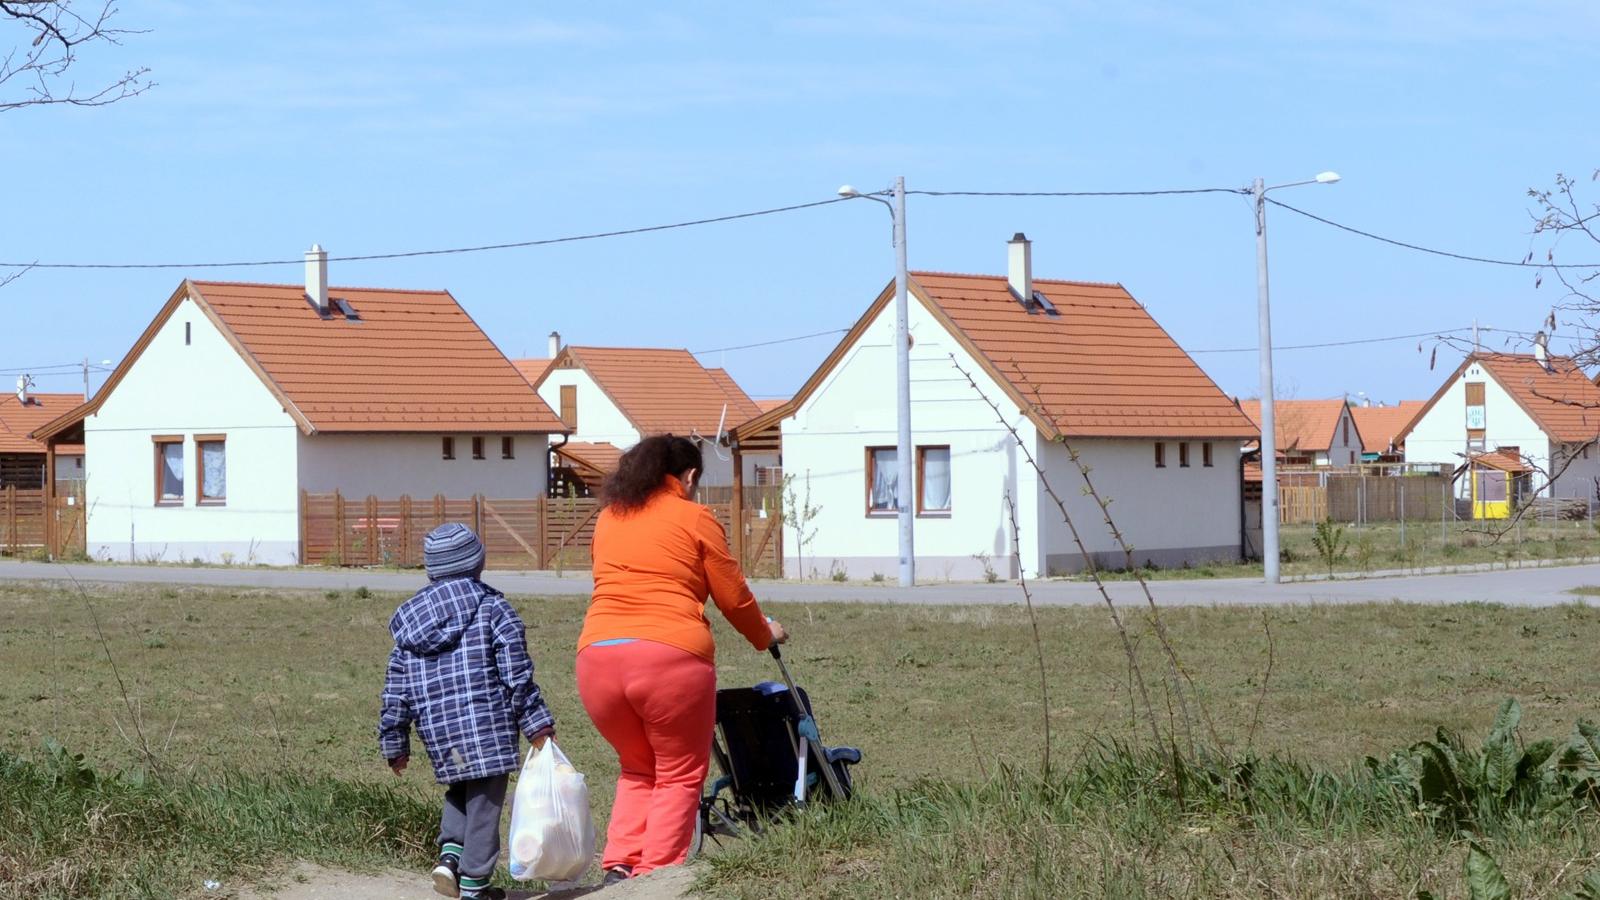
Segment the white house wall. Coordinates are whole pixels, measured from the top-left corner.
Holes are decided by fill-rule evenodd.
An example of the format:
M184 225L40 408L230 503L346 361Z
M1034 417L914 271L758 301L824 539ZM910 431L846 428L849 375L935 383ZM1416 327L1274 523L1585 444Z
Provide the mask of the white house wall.
M1343 466L1355 465L1361 462L1363 450L1358 429L1347 406L1336 424L1330 447L1327 453L1318 453L1316 462L1320 465Z
M1037 484L1014 439L951 362L974 374L983 392L995 400L1026 441L1036 442L1036 429L916 299L911 300L910 324L914 342L911 352L912 418L916 446L947 445L951 448L951 515L917 518L914 532L919 581L982 578L988 566L1004 578L1013 575L1013 544L1005 497L1016 498L1023 566L1030 575L1040 572ZM803 497L809 484L811 505L820 508L803 562L797 559L798 542L792 528L784 538L791 572L828 574L835 565L856 579L881 574L892 580L898 571L898 529L895 516L867 516L866 447L896 444L895 379L892 308L887 307L847 350L839 363L793 418L782 422L784 473L794 479L794 491Z
M1579 499L1592 502L1600 488L1600 446L1579 444L1562 446L1555 459L1552 473L1556 475L1553 493L1555 497L1567 499Z
M94 557L142 561L235 560L241 563L291 564L298 561L298 512L296 470L298 429L269 390L201 311L186 298L166 322L98 411L85 420L87 549ZM195 434L226 435L226 505L197 507ZM153 436L184 435L185 497L182 506L156 506L156 453Z
M575 386L578 430L569 437L574 441L612 444L623 449L631 447L641 439L642 435L585 370L577 368L557 368L551 370L538 389L539 394L558 415L561 410L561 386Z
M621 411L586 370L557 368L551 370L538 389L539 394L558 414L561 409L561 386L576 386L578 430L569 439L577 442L610 443L624 450L632 447L644 436ZM720 454L710 445L715 434L706 434L702 449L705 467L699 483L706 486L728 486L732 484L731 452L721 447ZM777 455L753 455L745 457L744 476L746 484L754 485L754 469L756 465L777 466Z
M1485 450L1493 451L1501 447L1515 446L1541 472L1549 471L1549 441L1544 431L1481 365L1473 364L1456 376L1439 399L1415 424L1405 441L1405 460L1409 463L1443 463L1455 469L1465 462L1467 426L1466 421L1465 384L1482 381L1485 385ZM1534 475L1535 489L1544 487L1544 476ZM1466 489L1467 479L1457 481L1458 495Z
M548 439L543 435L513 435L513 460L502 459L501 434L488 432L453 434L455 459L443 460L442 435L350 434L318 434L299 437L299 479L305 490L312 493L340 493L355 499L370 495L391 500L407 494L420 501L441 494L450 499L467 499L478 493L490 498L518 499L544 496L547 485ZM472 459L472 438L483 437L485 460Z
M1241 556L1240 443L1236 440L1211 440L1213 466L1204 466L1203 441L1189 440L1189 467L1180 466L1179 441L1165 440L1164 467L1155 467L1154 440L1079 439L1071 442L1101 498L1108 500L1112 519L1133 551L1134 564L1170 568L1216 561L1237 561ZM1085 481L1064 444L1051 442L1041 445L1039 457L1051 486L1064 503L1098 568L1125 568L1127 556L1108 528L1097 504L1083 492ZM1040 505L1045 548L1045 571L1054 575L1083 570L1084 558L1054 502L1044 498Z

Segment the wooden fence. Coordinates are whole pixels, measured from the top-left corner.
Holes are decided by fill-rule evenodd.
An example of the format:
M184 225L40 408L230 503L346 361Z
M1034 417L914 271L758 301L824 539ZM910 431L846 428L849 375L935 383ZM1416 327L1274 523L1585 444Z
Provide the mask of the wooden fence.
M37 551L46 551L54 558L81 557L85 551L85 512L80 491L52 497L43 489L21 489L9 484L0 490L0 551L14 557ZM47 519L54 519L53 546L47 546L47 537L53 535Z
M594 526L600 511L599 501L589 498L490 499L480 495L465 499L403 497L391 499L302 492L300 506L300 558L303 563L342 566L422 566L422 540L433 527L450 521L471 526L484 542L488 567L498 569L561 569L589 567ZM758 508L745 512L745 571L752 576L782 577L782 531L779 513L769 510L765 519ZM730 528L731 503L709 505L725 528Z
M1320 522L1327 518L1327 492L1324 488L1313 486L1289 485L1280 485L1279 492L1280 524L1302 524Z
M1413 521L1438 522L1451 500L1449 483L1443 475L1370 476L1358 474L1332 474L1327 477L1327 515L1337 522L1354 523Z

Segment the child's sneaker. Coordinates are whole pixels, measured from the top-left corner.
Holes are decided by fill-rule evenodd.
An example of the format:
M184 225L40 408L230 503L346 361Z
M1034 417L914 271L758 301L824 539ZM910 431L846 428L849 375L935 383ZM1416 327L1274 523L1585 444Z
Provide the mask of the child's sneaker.
M439 894L446 897L455 898L460 896L459 877L459 859L455 853L441 854L438 864L431 872L434 890Z
M484 887L471 894L462 894L463 900L504 900L507 896L503 888L495 887Z

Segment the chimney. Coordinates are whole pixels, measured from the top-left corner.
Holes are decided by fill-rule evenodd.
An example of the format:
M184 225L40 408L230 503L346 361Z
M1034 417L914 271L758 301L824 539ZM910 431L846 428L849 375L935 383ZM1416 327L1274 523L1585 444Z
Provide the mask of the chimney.
M1033 285L1031 265L1031 243L1022 232L1017 232L1008 243L1008 281L1011 288L1018 296L1026 308L1033 309Z
M329 313L329 299L327 277L327 253L317 243L305 253L305 283L306 295L319 314L325 315Z
M553 359L559 354L561 347L561 337L558 331L551 331L548 337L548 358Z
M1548 337L1543 330L1537 332L1533 339L1535 360L1548 372L1552 370L1549 360L1548 351Z
M16 383L17 387L16 394L18 398L20 405L25 406L29 405L31 399L28 390L34 383L32 377L26 374L18 376Z

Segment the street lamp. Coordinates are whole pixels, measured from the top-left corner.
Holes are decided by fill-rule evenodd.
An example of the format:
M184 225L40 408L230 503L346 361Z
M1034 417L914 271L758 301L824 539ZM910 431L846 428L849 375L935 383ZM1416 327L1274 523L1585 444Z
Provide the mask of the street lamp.
M1265 581L1270 584L1280 582L1278 488L1276 478L1276 442L1267 251L1265 195L1272 190L1311 184L1334 184L1341 179L1337 172L1325 171L1307 180L1265 187L1263 179L1257 177L1249 190L1254 199L1257 237L1257 270L1259 346L1259 361L1261 385L1261 433L1263 558Z
M909 347L905 197L904 177L899 175L889 190L865 194L848 185L841 186L837 192L841 198L864 198L882 203L889 209L893 223L893 242L896 253L896 307L895 340L897 419L897 477L896 500L898 528L899 584L904 588L915 584L913 525L914 468L910 416ZM884 199L880 194L892 195L892 201Z

